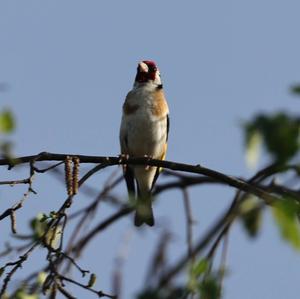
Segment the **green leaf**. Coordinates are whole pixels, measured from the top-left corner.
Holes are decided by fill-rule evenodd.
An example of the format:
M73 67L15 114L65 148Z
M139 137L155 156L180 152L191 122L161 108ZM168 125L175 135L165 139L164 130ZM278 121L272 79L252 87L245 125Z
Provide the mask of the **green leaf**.
M262 218L262 210L258 201L257 197L250 195L249 196L241 205L240 218L241 220L244 228L249 237L255 237L257 234L261 226Z
M42 287L44 283L45 282L47 277L47 273L43 271L41 272L39 272L37 276L37 284Z
M96 278L96 274L92 273L90 276L87 287L91 288L92 287L93 287L96 282L97 276Z
M273 115L266 115L262 114L258 115L251 121L245 124L244 128L245 130L245 136L246 146L249 142L251 136L253 138L254 132L258 132L262 137L263 142L267 151L271 154L277 163L283 163L294 157L298 151L300 146L299 142L300 138L300 119L296 117L281 112Z
M221 298L221 292L217 278L213 276L211 276L203 280L199 285L199 293L201 294L201 298L204 299L217 299Z
M39 219L38 220L42 223L48 220L49 218L49 216L44 213L41 214L43 215L39 215Z
M263 141L261 133L256 129L249 127L250 128L246 128L246 133L245 131L246 137L246 162L248 167L252 169L254 169L257 165L259 158L260 154L260 150L262 142Z
M201 275L203 274L208 270L209 266L209 261L208 263L207 259L203 258L204 259L200 259L192 268L192 273L191 273L193 277L197 278Z
M300 250L300 232L299 221L298 217L300 211L299 204L293 200L286 198L288 199L281 200L275 203L272 208L273 215L276 223L278 227L282 238L290 244L295 250Z
M0 114L0 133L9 133L13 131L15 127L15 124L14 119L12 114L9 110L5 110L1 113Z
M299 85L295 85L291 87L291 92L297 95L300 95L300 85L298 84Z
M57 219L58 217L58 215L56 211L51 211L49 215L50 218L53 219Z
M62 227L61 225L57 225L55 226L50 228L47 233L44 240L45 244L53 248L54 249L58 249L59 242L61 238L62 231ZM45 228L45 231L42 233L44 234L46 230Z
M18 299L39 299L39 296L36 294L28 294L25 290L25 286L23 289L23 287L19 289L15 294L13 298Z
M207 259L203 258L202 258L193 264L190 270L189 281L188 279L187 287L189 291L193 293L197 292L197 290L199 283L199 279L208 271L210 267L210 263Z
M48 228L48 224L47 221L49 217L45 214L43 213L39 213L37 216L30 221L30 225L33 232L33 236L35 240L40 240L40 239L45 233Z

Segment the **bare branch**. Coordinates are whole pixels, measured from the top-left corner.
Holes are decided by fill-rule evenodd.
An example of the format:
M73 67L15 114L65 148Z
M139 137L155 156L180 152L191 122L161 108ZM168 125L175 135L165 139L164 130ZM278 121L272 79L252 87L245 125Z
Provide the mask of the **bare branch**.
M3 282L2 289L1 287L0 294L0 299L3 296L7 288L9 282L11 278L18 269L18 268L22 267L23 262L26 261L31 252L33 251L38 244L39 243L35 243L27 250L25 254L19 257L19 260L12 262L6 263L6 265L2 268L5 269L8 267L13 266L12 270L7 274Z
M82 250L93 238L96 234L103 230L108 226L113 223L120 218L125 216L133 211L133 208L129 206L125 206L116 213L112 215L98 225L88 233L87 233L85 237L79 241L77 245L72 249L76 254L78 256Z
M114 165L126 164L133 165L144 165L155 166L178 171L200 174L216 179L218 181L246 192L251 193L263 199L265 203L270 204L278 198L255 186L253 186L245 181L235 177L226 175L217 171L197 165L192 165L168 161L164 161L155 159L151 159L147 157L127 158L122 156L120 157L112 157L77 155L48 153L49 152L43 152L37 155L20 157L13 159L0 159L0 165L8 165L10 168L20 164L27 163L34 161L64 161L68 156L80 159L80 163L101 163L101 168L103 168Z
M15 205L0 214L0 220L10 216L12 232L16 233L16 210L20 209L28 195L35 192L32 188L32 180L35 173L44 173L61 165L66 159L70 162L67 175L68 187L68 197L63 201L58 209L45 216L47 226L37 238L34 234L30 236L31 244L21 247L24 252L17 261L7 263L2 269L12 267L4 279L0 295L3 295L11 278L38 245L42 245L47 252L46 266L41 269L48 275L43 290L50 289L56 289L67 298L76 298L65 288L64 281L86 289L100 297L116 298L114 296L92 289L92 283L85 284L69 277L70 268L75 268L81 272L82 276L89 272L78 265L77 259L83 252L89 242L98 234L123 217L129 214L134 210L134 206L129 204L123 204L121 200L116 200L116 205L120 209L88 231L83 233L82 226L90 222L101 200L115 197L111 190L122 181L122 177L106 182L96 198L79 211L69 215L69 211L78 188L82 187L89 178L99 171L107 167L122 165L139 165L159 167L166 169L167 176L173 178L169 182L157 186L153 194L157 194L169 189L179 188L183 193L186 222L186 228L187 252L169 268L164 265L155 281L159 288L165 286L185 267L187 263L194 260L198 254L208 251L208 258L212 260L222 240L228 236L232 223L240 214L240 206L246 195L250 193L263 199L262 205L269 205L287 195L291 195L299 201L299 192L273 183L264 186L264 180L277 173L291 169L299 173L299 168L291 166L272 165L260 171L248 181L197 165L193 165L174 162L157 160L146 157L112 157L59 154L43 152L37 155L21 157L13 159L0 159L0 166L8 165L9 169L22 164L29 164L30 170L30 175L28 179L0 182L0 185L10 184L28 184L28 188L22 199ZM232 204L203 236L194 242L192 229L193 221L187 187L201 184L221 184L235 187L238 191ZM79 165L83 163L96 164L79 179ZM73 232L64 236L64 232L71 218L75 223ZM39 169L36 165L40 166L41 161L56 161L55 164ZM58 246L52 246L52 241L57 237L56 230L60 233ZM15 252L14 247L10 247L7 251ZM29 278L32 279L37 276L37 271ZM159 249L164 254L164 246ZM116 287L117 293L120 288ZM166 238L161 240L166 242Z
M8 185L13 186L19 184L29 184L30 182L30 178L25 178L27 179L16 180L4 181L0 181L0 185Z
M195 256L194 256L192 251L193 243L193 235L192 228L194 223L193 219L191 206L188 192L185 187L182 189L183 195L184 207L186 219L186 239L188 251L188 255L191 262L193 265Z

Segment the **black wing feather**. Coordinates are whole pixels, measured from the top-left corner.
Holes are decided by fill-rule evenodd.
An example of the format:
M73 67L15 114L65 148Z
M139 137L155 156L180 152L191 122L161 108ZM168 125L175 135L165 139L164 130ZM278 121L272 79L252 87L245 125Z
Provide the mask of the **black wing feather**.
M168 141L169 130L170 126L170 121L169 114L167 114L167 132L166 141Z
M129 196L135 196L135 189L134 174L132 169L127 165L125 165L124 168L123 173L126 183L128 191Z

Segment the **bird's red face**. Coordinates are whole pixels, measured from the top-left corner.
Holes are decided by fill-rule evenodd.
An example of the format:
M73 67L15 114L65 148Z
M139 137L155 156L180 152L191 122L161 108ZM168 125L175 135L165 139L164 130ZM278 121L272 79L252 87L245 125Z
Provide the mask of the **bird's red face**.
M153 61L149 61L145 60L146 61L143 61L138 64L136 77L134 82L143 83L156 80L156 76L158 69L156 65Z

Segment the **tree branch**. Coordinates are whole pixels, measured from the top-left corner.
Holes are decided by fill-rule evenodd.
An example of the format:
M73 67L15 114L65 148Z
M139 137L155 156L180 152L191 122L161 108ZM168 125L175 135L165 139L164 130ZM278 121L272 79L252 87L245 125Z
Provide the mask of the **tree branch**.
M160 167L173 170L204 175L248 193L251 193L263 199L265 203L270 204L278 198L257 187L250 184L243 180L236 177L230 176L214 170L199 165L192 165L168 161L164 161L155 159L151 159L147 157L138 157L134 158L103 156L89 156L83 155L61 154L43 152L36 155L19 157L12 159L0 159L0 165L7 165L11 168L17 165L33 162L42 161L63 161L68 157L78 157L81 163L101 163L102 167L103 168L114 165L121 165L125 164L132 165L144 165Z

